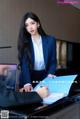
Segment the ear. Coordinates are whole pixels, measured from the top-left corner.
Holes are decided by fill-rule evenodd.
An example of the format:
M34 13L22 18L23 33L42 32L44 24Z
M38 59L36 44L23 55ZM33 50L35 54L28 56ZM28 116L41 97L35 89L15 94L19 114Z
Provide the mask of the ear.
M40 25L38 22L38 27L39 29Z

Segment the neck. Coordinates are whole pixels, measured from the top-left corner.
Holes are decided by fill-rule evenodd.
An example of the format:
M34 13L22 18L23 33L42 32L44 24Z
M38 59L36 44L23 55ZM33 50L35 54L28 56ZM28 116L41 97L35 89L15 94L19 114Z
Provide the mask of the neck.
M32 35L32 37L35 41L39 39L40 38L40 34L35 34L37 35Z

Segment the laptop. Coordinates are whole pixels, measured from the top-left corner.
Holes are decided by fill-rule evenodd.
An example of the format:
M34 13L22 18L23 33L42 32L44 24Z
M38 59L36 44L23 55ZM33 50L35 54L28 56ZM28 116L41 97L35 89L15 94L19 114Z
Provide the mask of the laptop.
M0 80L4 79L4 82L7 88L7 89L16 90L17 86L17 64L5 63L4 64L0 63L0 73ZM1 77L3 77L5 78L1 78Z

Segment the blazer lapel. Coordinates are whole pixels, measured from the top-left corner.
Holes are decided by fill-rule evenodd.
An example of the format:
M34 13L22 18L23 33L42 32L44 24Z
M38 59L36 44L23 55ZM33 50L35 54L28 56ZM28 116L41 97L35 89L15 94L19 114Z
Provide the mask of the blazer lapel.
M31 53L32 63L32 67L34 67L34 50L31 38L30 41L31 39L30 43L31 49Z
M42 41L43 53L45 65L45 68L48 60L48 58L47 60L48 56L48 45L47 38L43 36L42 37Z

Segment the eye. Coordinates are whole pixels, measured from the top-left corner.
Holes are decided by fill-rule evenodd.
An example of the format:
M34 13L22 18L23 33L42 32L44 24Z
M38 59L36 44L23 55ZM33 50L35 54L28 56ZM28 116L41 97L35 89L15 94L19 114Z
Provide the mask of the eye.
M28 24L25 24L25 27L28 27Z
M31 24L35 24L35 22L31 22Z

